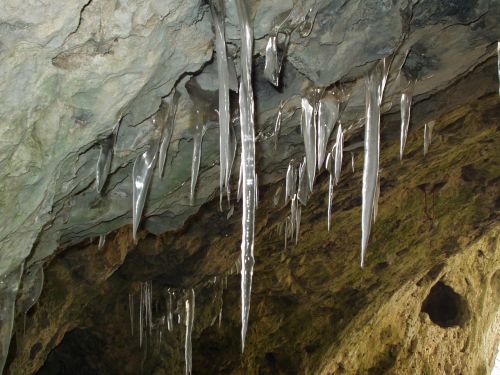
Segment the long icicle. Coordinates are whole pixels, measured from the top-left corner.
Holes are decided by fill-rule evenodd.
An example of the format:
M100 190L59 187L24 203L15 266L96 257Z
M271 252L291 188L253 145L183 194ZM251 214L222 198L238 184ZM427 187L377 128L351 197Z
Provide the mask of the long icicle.
M226 47L224 24L224 2L221 0L211 0L210 5L211 13L215 30L216 42L217 63L219 87L219 132L220 136L219 140L220 162L220 179L219 183L220 191L220 207L222 211L222 199L225 188L227 196L229 193L230 163L230 110L229 87L229 72Z
M235 0L236 4L240 28L241 48L241 65L242 79L239 92L239 102L241 121L241 155L243 171L242 175L243 179L243 204L242 227L241 260L242 267L241 274L241 315L242 325L241 329L242 347L242 352L244 351L245 339L247 330L250 307L251 291L254 262L254 248L256 172L255 167L255 141L254 118L254 101L252 85L252 62L253 40L253 31L249 21L245 0Z
M327 144L335 125L339 117L340 111L340 105L338 100L331 93L326 93L324 97L320 99L318 108L317 141L317 166L319 171L323 165L326 155Z
M310 191L312 192L315 177L316 167L316 157L317 153L316 142L316 130L313 112L314 112L314 108L307 98L302 98L301 102L302 110L302 115L301 120L307 163L307 167L309 186Z
M185 337L185 361L186 375L192 374L192 331L194 320L195 298L195 293L192 287L188 292L186 297L185 304L185 324L186 328Z
M432 141L432 133L435 122L436 121L430 121L424 125L424 156L427 154Z
M410 118L410 114L414 87L415 81L410 79L407 87L403 91L401 95L400 103L401 117L401 123L400 146L400 160L402 160L408 132Z
M498 41L497 44L497 54L498 60L497 64L498 70L499 90L499 96L500 94L500 41Z
M328 199L327 222L327 227L328 231L330 231L331 225L331 216L333 196L334 176L334 163L332 153L328 153L326 157L325 166L327 170L329 173L329 182Z
M339 125L337 129L335 153L335 184L338 185L340 181L341 170L342 166L343 152L343 148L344 138L341 124L339 122Z
M133 221L133 237L134 241L137 241L137 232L148 192L158 151L159 143L155 136L153 142L151 142L147 151L137 157L134 163L132 174L133 184L133 207L132 211Z
M201 161L202 145L203 139L206 129L206 127L204 123L205 119L203 114L199 111L197 111L197 116L195 128L193 138L193 151L191 171L190 199L190 204L193 206L195 198L195 190L198 178L199 170Z
M362 226L361 253L361 267L363 267L373 218L373 211L379 167L380 139L380 109L390 64L390 60L386 57L378 62L374 69L371 71L366 80L366 116L364 147L364 163L362 187L362 216L361 220Z

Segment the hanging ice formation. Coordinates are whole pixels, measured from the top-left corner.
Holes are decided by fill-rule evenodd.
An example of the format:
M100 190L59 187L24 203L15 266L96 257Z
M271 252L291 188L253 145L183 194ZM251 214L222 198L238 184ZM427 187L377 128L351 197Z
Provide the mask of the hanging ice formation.
M195 299L195 293L193 288L188 290L185 302L185 324L186 328L185 339L185 361L186 375L192 374L192 331L194 319Z
M344 138L341 124L338 125L337 131L335 147L335 169L334 167L335 175L335 184L338 185L340 181L343 153L343 148Z
M317 139L317 168L320 170L325 160L327 144L331 134L338 119L340 114L340 103L334 95L330 93L325 93L325 95L320 99L318 109Z
M254 263L254 242L256 182L255 159L254 101L252 85L252 71L253 31L249 21L245 0L235 0L240 28L241 48L241 79L239 94L239 99L241 130L242 189L243 203L242 228L241 259L242 268L241 275L241 314L242 326L241 330L242 346L242 351L244 351L245 338L247 330L250 306L252 280Z
M175 118L180 95L174 87L172 94L162 100L157 118L158 126L161 130L162 133L160 146L158 163L159 169L159 175L162 179L164 175L166 159L169 147L175 126Z
M406 78L406 74L401 70L400 76L405 77L406 87L403 88L401 95L400 105L401 115L401 124L400 147L400 160L402 160L408 132L410 118L410 114L415 81L413 78Z
M99 236L98 249L100 250L104 247L106 240L106 236L107 235L103 234Z
M211 0L210 3L211 14L215 30L218 76L219 84L218 106L219 110L219 126L220 140L219 144L220 158L220 180L219 184L220 190L220 205L222 211L222 197L225 190L229 202L230 196L230 190L229 182L231 170L231 153L230 130L230 112L229 89L230 81L225 38L224 19L225 14L224 7L224 2L221 0Z
M23 264L20 264L16 269L5 275L0 280L0 373L2 373L4 368L8 353L11 338L15 315L15 306L16 298L23 270Z
M132 209L133 221L133 235L134 241L137 241L137 233L150 184L159 147L159 142L158 137L154 136L152 141L150 143L147 150L137 157L134 163L132 174L133 186L133 205ZM156 123L155 117L152 123Z
M308 98L302 98L301 102L302 110L301 125L304 139L305 151L307 163L307 170L309 186L310 191L312 192L315 177L316 167L316 155L317 150L316 145L316 129L314 119L314 104L310 102Z
M308 199L310 193L307 175L307 161L305 156L303 162L299 166L298 175L298 179L297 196L300 202L306 207Z
M329 173L329 180L328 199L327 222L327 227L328 231L330 231L331 225L331 216L333 196L334 178L335 169L334 166L334 162L332 154L333 150L332 152L328 153L326 159L325 165L326 169Z
M424 156L427 154L432 141L432 134L433 128L435 124L435 121L430 121L424 125Z
M206 130L206 126L203 122L203 116L198 113L198 120L196 123L193 138L193 151L191 171L190 199L190 204L193 205L195 196L195 190L198 178L199 169L201 160L202 141Z
M362 186L362 215L361 219L362 227L361 252L361 267L364 267L364 261L372 224L374 207L375 203L376 187L379 171L380 137L380 108L386 83L390 65L390 59L386 57L378 62L366 79L366 118L364 144L364 164Z
M353 152L351 152L351 165L352 171L354 174L355 170L355 157Z
M145 337L150 337L152 329L152 281L140 282L140 284L139 324L139 345L142 347L143 342L145 341Z
M96 190L100 194L105 183L110 170L112 160L113 152L114 138L114 134L112 134L105 139L99 142L100 150L96 168Z
M499 88L499 96L500 94L500 41L498 41L497 44L497 55L498 60L497 65L498 72Z
M283 63L290 38L290 34L286 31L284 32L280 30L283 23L273 28L273 29L269 34L269 36L265 52L265 61L264 74L265 78L275 86L278 87Z

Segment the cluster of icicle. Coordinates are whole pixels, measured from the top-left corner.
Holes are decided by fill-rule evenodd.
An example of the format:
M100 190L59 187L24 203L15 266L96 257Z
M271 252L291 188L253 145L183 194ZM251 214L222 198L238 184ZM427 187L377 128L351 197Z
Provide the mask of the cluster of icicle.
M213 312L210 325L213 326L217 321L219 328L222 323L223 297L228 281L228 276L239 273L241 269L239 259L228 272L212 277L205 282L190 288L167 288L161 289L153 296L153 284L151 280L140 283L139 291L129 293L129 304L130 326L132 336L138 335L139 346L144 349L144 358L148 358L148 353L159 354L162 343L166 333L172 333L177 325L185 331L184 343L185 370L187 375L192 374L192 335L195 313L195 289L200 290L210 288L212 292L211 305Z

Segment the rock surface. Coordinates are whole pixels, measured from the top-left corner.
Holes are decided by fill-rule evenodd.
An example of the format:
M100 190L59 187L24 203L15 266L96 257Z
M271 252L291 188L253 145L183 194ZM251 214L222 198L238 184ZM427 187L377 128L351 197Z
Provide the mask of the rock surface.
M44 374L86 373L107 374L174 374L183 372L183 326L176 326L172 334L166 332L160 347L139 348L137 332L130 334L128 295L132 293L137 303L139 281L153 280L153 298L158 307L155 318L165 313L165 292L168 287L196 287L196 301L193 352L194 373L261 374L401 374L410 373L433 374L486 374L492 366L500 332L499 296L500 250L498 219L498 123L500 112L498 96L488 95L436 117L435 139L428 156L422 156L423 128L415 126L408 139L408 159L397 163L399 145L388 130L383 136L381 200L365 270L358 267L360 200L358 196L361 160L357 158L355 174L345 167L335 195L333 229L331 233L326 232L327 177L321 174L309 205L303 211L301 238L298 245L283 249L282 224L289 207L274 207L272 201L280 182L261 189L261 205L259 211L255 277L250 326L245 355L239 353L239 277L228 275L228 286L223 295L222 327L210 326L218 312L213 277L234 268L239 242L239 207L228 221L217 209L217 199L207 204L180 230L156 236L142 232L138 246L133 245L129 226L109 236L104 248L98 251L96 243L75 246L55 257L46 271L47 285L34 312L28 316L26 335L22 335L21 316L18 322L8 374ZM491 76L488 64L485 69L452 87L451 92L484 84ZM427 109L441 102L439 95L414 107L415 118L426 115ZM397 127L397 116L387 115L383 121L387 128ZM443 97L453 98L453 93L442 92Z

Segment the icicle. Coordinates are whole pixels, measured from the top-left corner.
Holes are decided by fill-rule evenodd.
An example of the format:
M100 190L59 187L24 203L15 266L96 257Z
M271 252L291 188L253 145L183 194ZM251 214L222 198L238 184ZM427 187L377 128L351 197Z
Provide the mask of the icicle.
M341 171L343 154L343 144L344 140L342 128L341 124L339 123L337 130L335 153L335 184L338 185L340 180Z
M276 119L274 131L274 140L275 144L274 145L276 151L278 143L279 136L281 129L282 118L283 114L284 104L283 100L280 100L277 117Z
M331 225L331 216L332 206L333 196L334 174L334 163L332 153L328 153L326 159L325 166L327 170L329 173L329 182L328 201L327 222L327 226L329 232L330 231Z
M294 167L292 161L290 161L289 164L286 175L285 184L285 204L291 199L294 193L295 184L296 184Z
M103 234L99 236L98 250L100 250L104 247L106 240L106 235Z
M185 324L186 328L185 339L185 358L186 374L188 375L192 374L192 343L191 339L194 320L195 298L195 293L192 287L187 293L185 304Z
M135 243L137 240L137 232L141 219L144 206L148 192L158 151L159 143L157 139L154 139L150 144L148 150L137 157L134 163L132 174L133 186L133 207L132 211L133 219L133 236Z
M173 329L173 294L170 288L168 288L167 292L168 296L167 301L167 328L170 333Z
M242 327L241 331L242 345L242 351L244 351L245 338L247 330L250 306L252 280L254 263L254 238L255 216L255 191L256 187L255 156L254 111L254 103L252 82L253 31L249 22L245 0L236 0L236 4L240 28L241 48L241 79L239 100L241 129L241 158L243 162L243 205L242 228L241 259L242 268L241 279L241 313Z
M378 209L379 203L378 205L380 194L380 178L377 178L376 188L374 201L373 204L373 223L375 223L378 213Z
M432 139L432 134L433 128L435 124L435 121L431 121L431 122L425 124L424 129L424 157L428 152L429 146L431 145Z
M415 81L413 79L409 79L407 87L403 91L401 95L400 105L401 113L401 124L400 147L400 160L402 160L408 132L409 125L412 100Z
M320 170L325 160L327 144L336 123L339 117L340 111L340 106L339 102L334 95L327 93L319 102L318 114L317 145L317 164L318 170Z
M159 152L159 157L158 161L159 167L159 174L160 178L163 178L167 154L175 126L175 118L180 94L174 89L173 93L168 98L163 100L159 110L158 118L162 123L158 125L162 130L162 137Z
M243 190L242 183L243 185L243 162L241 159L240 163L239 176L237 194L237 202L239 202L240 201Z
M219 92L219 131L220 137L219 141L220 161L220 202L222 202L222 197L225 189L228 196L229 194L230 162L230 112L229 89L229 72L226 47L224 23L225 12L224 7L224 2L221 0L211 0L210 5L211 13L215 30L216 42L217 66L218 70Z
M301 105L302 103L302 116L301 121L303 133L307 163L307 167L309 183L309 188L312 193L315 176L316 164L316 130L314 125L313 107L307 98L302 98Z
M278 26L269 34L268 42L266 46L265 55L265 61L264 74L265 78L275 86L278 87L282 66L290 38L288 33L281 33ZM280 42L280 35L283 35L284 39Z
M297 195L298 193L298 198L303 205L306 206L307 204L308 199L310 191L309 192L309 187L307 175L307 161L305 156L304 159L302 163L301 163L299 167L298 188Z
M100 151L97 163L96 170L96 189L98 193L101 193L108 176L111 166L112 159L113 155L113 148L115 140L115 136L114 133L105 139L99 142L100 147Z
M351 163L352 173L355 173L355 157L353 152L351 152Z
M15 315L15 307L16 297L20 282L21 276L23 272L23 263L14 270L8 274L4 275L0 280L0 373L2 373L4 368L8 353L10 344Z
M297 204L295 216L295 243L298 244L298 240L300 235L300 231L301 215L301 208L300 204Z
M230 133L229 154L229 163L228 167L227 174L228 175L226 188L227 198L228 204L230 201L230 178L235 158L236 155L237 145L236 135L234 129L232 125L230 125Z
M131 333L132 337L134 333L134 328L133 330L134 324L134 297L133 293L129 293L129 309L130 321Z
M500 41L498 41L497 44L497 48L498 62L497 64L498 68L498 72L499 86L499 96L500 94Z
M365 255L372 224L374 201L379 168L380 138L380 109L388 73L390 61L387 57L379 61L366 80L366 116L364 147L364 163L362 189L362 219L361 261L360 263L363 268Z
M193 153L191 171L190 199L190 204L193 205L195 197L195 190L198 178L199 169L201 160L202 142L206 129L202 116L198 110L198 120L195 127L195 132L193 136Z
M229 220L232 216L234 213L234 205L231 205L226 217L227 220Z

